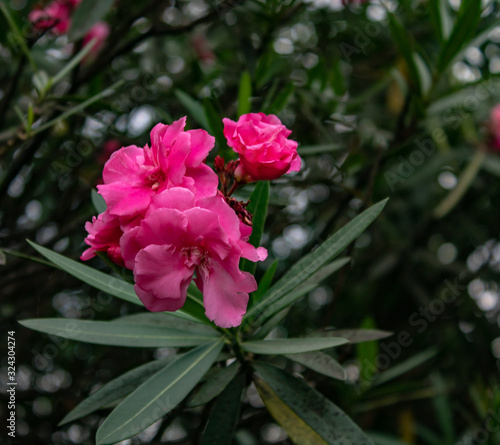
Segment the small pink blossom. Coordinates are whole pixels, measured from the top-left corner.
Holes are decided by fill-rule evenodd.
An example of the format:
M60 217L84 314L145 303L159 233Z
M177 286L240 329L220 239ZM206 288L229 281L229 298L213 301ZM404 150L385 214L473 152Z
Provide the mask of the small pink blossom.
M194 130L184 131L186 118L184 117L170 125L157 124L151 132L151 147L140 148L135 146L124 147L114 153L104 166L103 175L103 184L98 186L99 193L103 196L107 204L110 214L118 216L131 218L138 215L144 215L155 195L167 189L177 186L185 187L195 193L197 197L215 195L218 183L217 175L203 162L214 145L215 139L203 130Z
M111 215L106 211L97 217L93 217L92 222L87 222L85 226L88 234L84 242L90 246L81 256L81 259L85 261L90 259L96 256L96 252L105 252L111 260L117 264L123 266L124 262L122 256L120 246L120 239L123 234L120 224L119 218Z
M45 31L50 29L52 33L58 35L65 34L68 30L70 26L70 17L74 7L78 2L67 0L55 0L42 9L34 9L29 13L28 18L33 24L34 27L40 31Z
M250 292L256 290L257 286L254 278L250 273L240 271L239 262L242 257L255 261L264 260L268 252L263 248L255 248L246 242L247 233L241 234L241 223L233 210L229 207L221 196L213 196L197 199L190 190L175 187L162 192L155 197L147 214L139 226L126 233L121 240L122 251L125 262L134 272L136 293L150 311L175 311L184 305L188 286L196 273L195 283L203 293L204 304L207 317L221 327L229 327L238 326L246 309Z
M500 104L497 104L491 109L490 114L490 131L493 138L493 142L492 144L494 149L500 152Z
M89 43L95 38L96 42L92 48L90 54L83 60L87 61L96 56L100 51L103 48L104 44L110 33L110 29L109 25L105 22L96 22L90 29L84 37L83 42L84 47Z
M241 116L237 122L224 118L224 133L229 145L240 156L240 163L235 172L236 179L240 182L250 182L258 180L269 180L276 179L286 173L300 170L301 160L297 152L297 142L287 138L291 133L275 115L266 115L262 113L251 113Z

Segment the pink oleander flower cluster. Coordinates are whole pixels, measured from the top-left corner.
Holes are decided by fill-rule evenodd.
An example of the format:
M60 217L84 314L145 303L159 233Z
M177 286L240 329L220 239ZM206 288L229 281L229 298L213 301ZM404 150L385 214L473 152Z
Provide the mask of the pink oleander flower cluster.
M38 7L34 9L29 13L28 18L33 25L33 27L42 32L49 31L55 35L62 35L67 33L70 29L72 16L75 9L82 0L55 0L44 7ZM94 38L98 39L97 40L91 52L94 56L101 50L110 32L109 25L105 22L96 22L84 37L83 42L84 47Z
M268 252L262 247L256 248L247 242L252 232L251 215L245 210L246 204L231 198L227 188L227 181L233 181L232 191L241 183L278 176L276 172L297 171L300 167L300 159L296 152L297 143L287 139L289 133L276 116L250 114L239 118L243 125L225 119L225 123L231 130L226 136L230 145L239 137L236 152L240 153L240 160L229 162L226 166L221 158L216 159L216 172L204 163L216 140L203 129L185 131L186 117L182 118L170 125L157 124L150 133L151 144L143 147L127 146L113 152L103 169L103 183L97 186L107 205L107 210L86 224L88 235L85 241L90 247L82 254L81 259L88 260L103 251L112 261L133 271L135 283L135 291L149 311L174 311L184 306L188 287L192 280L202 292L207 317L220 327L238 327L246 310L249 294L258 288L253 275L238 268L242 257L254 262L265 260ZM251 175L244 170L245 181L240 181L236 173L243 164L242 169L251 169ZM252 155L244 159L244 151L251 151ZM219 178L222 190L218 190Z

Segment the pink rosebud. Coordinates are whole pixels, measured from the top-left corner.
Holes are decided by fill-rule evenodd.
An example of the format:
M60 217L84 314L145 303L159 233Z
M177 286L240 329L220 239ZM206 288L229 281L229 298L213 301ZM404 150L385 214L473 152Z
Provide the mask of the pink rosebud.
M490 131L493 138L492 145L495 150L500 151L500 104L497 104L491 109L490 114Z
M89 55L83 60L87 61L96 56L103 47L106 40L110 33L110 29L109 25L105 22L97 22L92 26L88 32L84 37L83 42L84 47L89 43L95 38L96 42L93 47Z
M167 189L178 186L184 187L192 191L197 197L215 195L217 190L218 179L213 170L203 163L209 152L214 147L215 139L203 130L194 130L184 131L186 121L185 117L169 125L157 124L151 132L151 148L146 145L143 149L136 146L124 147L114 153L104 166L103 173L103 184L97 186L99 192L106 201L110 214L131 219L136 216L144 215L155 195Z
M236 169L235 176L239 182L250 182L260 180L271 180L276 179L286 173L300 170L301 160L297 152L297 142L287 138L291 133L275 115L266 115L262 113L250 113L241 116L237 123L227 118L223 119L224 125L224 134L230 147L240 156L240 163Z
M263 248L256 249L246 242L239 219L221 196L206 197L197 200L192 192L184 188L171 188L156 196L140 226L128 232L121 240L122 251L127 267L133 268L136 293L149 311L174 311L184 306L188 286L196 273L195 282L202 292L207 317L219 326L228 328L238 326L246 309L250 292L256 291L257 285L251 273L239 271L239 262L242 257L254 261L264 260L268 252Z
M32 10L28 16L29 21L34 24L32 25L40 31L45 31L50 29L53 34L60 35L65 33L68 31L70 24L70 15L73 9L74 5L72 1L55 0L44 8Z
M111 215L106 211L97 217L93 217L92 222L87 222L85 226L88 234L84 242L90 246L81 256L81 259L85 261L90 259L96 256L96 252L103 252L107 254L110 259L118 265L123 266L124 262L121 254L120 243L120 239L124 232L121 230L119 218Z

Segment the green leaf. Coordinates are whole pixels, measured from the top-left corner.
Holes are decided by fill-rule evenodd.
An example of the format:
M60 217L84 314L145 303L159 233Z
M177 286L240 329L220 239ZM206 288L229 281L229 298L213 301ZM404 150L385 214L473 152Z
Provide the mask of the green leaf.
M106 203L103 197L94 189L92 189L91 192L91 200L94 207L98 214L100 214L106 211L107 207Z
M262 235L264 231L266 217L268 208L270 185L269 181L259 181L252 192L247 209L253 216L252 221L252 233L248 242L255 247L259 247ZM255 274L256 267L256 263L245 259L242 262L241 269L250 273Z
M244 350L255 354L278 355L299 353L313 351L335 347L348 343L347 339L339 338L329 338L319 337L317 338L290 338L284 339L262 340L250 341L242 343L241 346Z
M367 228L379 214L387 203L387 198L372 206L343 227L330 237L312 252L305 256L291 267L289 271L276 283L271 288L263 298L249 309L243 319L244 325L248 326L251 319L255 323L269 307L294 290L335 257Z
M209 126L209 133L215 137L217 146L220 154L224 157L227 157L228 152L235 153L228 148L226 139L225 139L223 131L223 122L210 99L206 98L203 103L204 112Z
M207 379L193 398L189 401L188 406L193 407L203 405L209 402L223 391L231 380L235 377L240 367L238 362L234 362L225 368L216 368L216 373Z
M199 347L187 353L157 373L141 385L113 410L100 427L96 437L98 445L116 443L135 435L175 408L191 391L215 361L223 346L223 340Z
M417 70L420 90L424 96L430 91L432 85L432 75L428 66L427 65L418 53L414 52L413 57L415 64Z
M341 337L346 339L352 344L382 339L392 335L394 333L387 331L368 329L342 329L340 330L317 331L310 334L310 335L315 337L319 336L326 337Z
M372 340L370 341L362 342L357 347L357 358L360 365L360 376L362 384L369 384L377 368L372 364L376 363L378 352L378 344L376 340ZM367 317L362 321L361 327L367 329L372 329L376 327L373 318Z
M438 59L437 67L439 72L443 72L462 48L475 36L476 30L480 20L481 12L481 2L476 0L462 0L461 7L458 16L452 31L449 37L443 46Z
M422 83L420 79L418 70L413 56L414 52L413 46L413 39L406 29L392 13L389 13L389 28L393 37L393 39L398 49L405 61L408 68L410 77L413 85L420 93L420 86Z
M346 148L345 145L333 143L327 144L308 146L303 146L299 145L297 150L299 155L302 156L314 155L328 153L336 151L344 150Z
M122 280L118 279L72 260L28 240L28 243L43 256L52 262L59 268L88 284L108 294L132 303L143 306L142 303L135 293L133 285Z
M192 331L209 335L214 335L218 333L211 325L200 324L198 320L186 319L175 317L176 312L144 312L135 314L128 315L112 320L113 323L120 323L129 325L134 324L154 326L158 326L185 331Z
M379 385L383 384L396 378L416 368L427 361L434 357L438 352L436 348L430 348L415 355L401 363L392 367L380 374L374 380L372 386Z
M452 19L450 14L447 0L430 0L428 4L431 19L436 30L438 37L441 42L445 41L449 38L453 25Z
M281 321L285 319L289 312L291 307L288 307L283 310L277 313L262 325L249 337L253 340L258 340L265 339L271 332Z
M334 358L329 355L319 351L313 351L297 354L290 354L284 355L289 359L319 373L332 378L342 380L346 380L346 375L345 370L340 363L337 362Z
M259 283L258 288L252 295L252 304L260 300L265 293L266 293L270 286L274 277L279 261L275 260L269 267L264 274Z
M45 333L55 335L72 340L107 345L137 347L178 347L195 346L210 342L217 338L218 334L199 333L162 327L136 324L125 325L122 323L85 320L50 318L32 319L20 321L23 326Z
M198 122L205 130L210 131L210 125L206 116L204 108L200 103L184 92L178 89L173 92L177 98L188 112L190 116Z
M236 427L239 417L242 393L244 388L245 380L245 375L240 373L233 378L217 399L212 407L206 428L201 438L200 445L231 445Z
M178 357L172 355L160 360L156 360L137 367L123 374L107 383L87 398L81 402L61 420L58 426L60 426L78 419L106 406L116 402L133 391L141 384L153 375Z
M238 116L249 113L251 110L251 104L250 100L252 93L252 87L250 74L248 71L244 71L241 76L240 81L238 95Z
M268 410L275 419L286 431L292 441L299 444L318 445L336 445L340 444L361 445L373 445L373 443L345 413L329 400L301 380L280 369L262 363L254 363L253 366L263 380L257 378L255 382L260 395Z
M267 114L277 114L284 109L293 93L295 88L293 84L289 83L277 95L269 106L265 108L264 112Z
M104 18L111 8L113 6L114 0L83 0L76 8L72 16L71 27L68 34L71 41L82 39L94 24Z

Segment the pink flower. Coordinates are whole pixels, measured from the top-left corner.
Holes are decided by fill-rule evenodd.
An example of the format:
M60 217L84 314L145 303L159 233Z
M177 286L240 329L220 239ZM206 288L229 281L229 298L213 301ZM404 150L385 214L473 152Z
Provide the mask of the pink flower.
M109 159L113 153L122 147L122 143L117 139L112 139L105 141L103 144L101 153L98 155L97 160L100 163L105 164Z
M497 104L491 109L490 114L490 130L493 137L493 141L492 146L498 151L500 151L500 104Z
M262 113L250 113L241 116L237 123L227 118L223 119L224 125L224 133L229 145L240 157L240 163L235 172L236 179L240 182L250 182L258 180L269 180L276 179L286 173L300 170L301 160L297 152L297 142L286 138L292 133L281 122L275 115L266 115Z
M121 230L119 218L111 215L106 211L97 217L93 217L92 222L87 222L85 226L88 234L84 242L90 246L81 256L81 259L85 261L90 259L96 256L96 252L105 252L112 261L119 265L123 266L124 262L122 256L120 246L120 239L124 232Z
M90 60L90 58L95 57L103 47L106 40L109 35L110 31L109 25L105 22L98 22L93 25L85 36L83 40L83 46L85 46L93 40L94 38L97 39L90 53L84 60L85 61Z
M202 292L207 317L221 327L229 327L238 326L246 309L250 292L256 290L257 286L254 277L249 273L240 271L239 264L241 257L256 261L266 259L267 251L263 248L256 249L245 241L247 233L242 236L240 222L233 210L229 207L221 196L204 197L197 200L192 192L184 188L175 187L162 192L155 197L147 214L138 227L126 233L122 238L121 243L123 255L126 264L133 267L136 293L149 311L175 311L184 305L188 286L196 273L195 282Z
M39 31L45 31L50 29L53 34L60 35L65 33L68 31L70 24L70 16L74 7L78 2L67 0L55 0L42 9L34 9L29 13L28 18Z
M122 217L132 218L138 215L144 215L154 196L171 187L180 186L191 190L197 197L215 195L218 183L217 175L203 162L214 145L215 139L203 130L196 130L184 131L186 120L185 116L171 125L157 124L151 132L151 148L146 145L144 148L133 146L124 147L114 153L105 165L103 172L103 184L98 186L99 193L103 196L107 204L110 214Z

